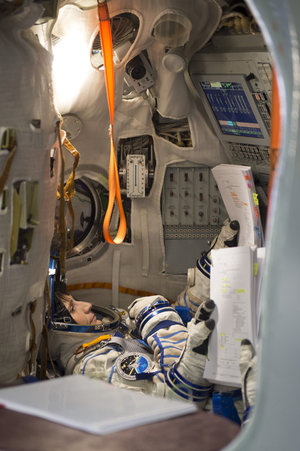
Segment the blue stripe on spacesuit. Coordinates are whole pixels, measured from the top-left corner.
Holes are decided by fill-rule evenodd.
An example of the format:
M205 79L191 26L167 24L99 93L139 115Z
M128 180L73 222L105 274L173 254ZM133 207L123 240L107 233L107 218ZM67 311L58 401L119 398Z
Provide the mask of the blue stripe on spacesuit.
M191 308L192 307L187 305L186 293L184 293L184 301L189 311L191 316L193 316L194 313L196 313L196 310L195 310ZM197 304L196 304L189 299L191 298L188 298L189 303L196 307L196 309L200 306Z
M175 342L169 340L161 339L161 343L168 343L176 345L182 343L182 342L186 342L187 338L182 339L177 341L173 341Z
M189 298L189 300L190 304L191 304L197 308L199 307L199 304L198 304L194 302Z
M138 329L140 334L142 334L143 329L148 322L153 318L159 314L166 312L169 312L176 313L176 312L173 308L169 307L161 307L161 308L154 311L152 311L146 314L145 315L139 322L136 320L137 329ZM178 314L178 318L180 321L180 318Z
M177 347L174 345L170 345L168 346L164 346L163 348L164 350L172 348L173 349L175 349L181 352L182 350L182 348L178 347Z
M162 377L160 376L164 374L160 371L156 373L155 376L161 381L159 382L165 383L165 381L164 377Z
M169 327L173 325L178 325L183 326L183 323L181 323L174 321L173 321L166 320L162 321L153 328L144 339L147 343L147 339L151 336L154 335L157 331L163 328L165 328Z
M184 294L184 302L187 309L189 309L186 298L186 291Z
M108 382L111 383L111 382L115 368L115 363L112 367Z
M180 356L176 353L175 355L171 354L165 354L165 350L168 348L172 348L175 349L181 353L182 349L175 346L169 346L163 347L159 338L160 337L155 336L156 342L161 352L160 361L161 368L165 368L163 367L168 366L170 365L164 361L168 358L176 359Z
M205 277L210 278L210 274L211 260L205 255L199 260L197 260L196 265L197 267L200 271Z
M188 332L185 330L179 330L181 331L177 331L163 337L164 340L172 337L178 334L185 333L187 334Z
M164 360L165 360L169 359L167 358L178 359L179 355L178 354L174 355L170 354L166 354L165 356L164 354ZM170 363L164 363L164 366L170 366Z
M169 371L166 372L165 379L167 384L175 393L184 398L194 401L202 401L207 399L211 394L212 386L202 386L192 383L186 379L178 372L176 368L176 364L173 364Z

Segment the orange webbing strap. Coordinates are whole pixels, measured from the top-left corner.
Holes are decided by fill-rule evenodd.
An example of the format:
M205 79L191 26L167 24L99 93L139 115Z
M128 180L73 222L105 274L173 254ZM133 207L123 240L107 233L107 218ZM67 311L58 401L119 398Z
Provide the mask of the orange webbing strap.
M273 68L272 85L272 94L271 117L271 125L270 148L270 174L268 195L270 196L273 181L277 168L279 152L281 145L281 127L280 108L280 104L278 84L276 74Z
M113 56L113 47L110 20L106 1L98 0L98 12L100 36L104 63L107 98L110 117L110 152L109 175L109 200L103 224L103 232L105 240L110 243L119 244L124 240L126 233L126 220L122 204L119 181L113 137L114 103L114 79ZM118 232L113 240L110 234L109 227L115 200L116 198L120 218Z

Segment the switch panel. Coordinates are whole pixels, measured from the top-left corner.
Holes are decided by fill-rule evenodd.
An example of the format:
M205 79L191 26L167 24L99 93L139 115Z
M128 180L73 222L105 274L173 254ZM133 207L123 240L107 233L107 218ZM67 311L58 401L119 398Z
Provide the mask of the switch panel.
M176 235L179 238L184 238L188 235L191 238L198 238L205 228L207 236L207 230L212 227L212 235L216 234L216 226L221 226L227 215L226 210L214 179L209 168L198 166L176 165L167 167L165 178L162 201L163 217L163 221L165 228L165 236L167 239L168 230L172 231L172 236Z

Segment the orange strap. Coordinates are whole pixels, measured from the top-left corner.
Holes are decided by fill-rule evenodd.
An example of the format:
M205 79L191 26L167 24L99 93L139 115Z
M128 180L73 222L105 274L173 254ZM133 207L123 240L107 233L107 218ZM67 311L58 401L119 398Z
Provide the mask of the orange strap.
M119 244L123 242L126 234L126 220L122 204L119 181L118 170L116 160L113 136L114 104L114 78L113 55L113 49L111 27L109 15L106 1L102 1L98 0L98 12L100 35L104 63L107 98L110 117L110 152L109 175L109 200L103 224L103 232L105 240L110 243ZM115 201L116 199L120 217L119 226L117 234L113 240L110 234L109 227Z
M272 94L271 117L271 125L270 148L270 167L269 192L269 197L271 190L273 181L277 168L278 158L279 152L281 145L281 129L280 106L280 102L278 84L276 74L273 68L272 81Z

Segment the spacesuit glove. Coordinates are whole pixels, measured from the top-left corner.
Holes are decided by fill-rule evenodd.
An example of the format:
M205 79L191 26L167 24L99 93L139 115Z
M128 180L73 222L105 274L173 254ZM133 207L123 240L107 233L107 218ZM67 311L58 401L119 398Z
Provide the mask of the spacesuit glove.
M239 225L238 221L230 221L228 218L224 223L220 232L213 240L210 250L202 255L197 261L196 267L188 269L188 283L184 290L178 295L175 305L183 306L188 308L191 316L194 316L199 306L210 297L210 264L211 266L210 253L211 249L217 249L227 247L232 247L237 245L237 240L239 229Z
M228 217L224 222L222 228L220 232L214 240L212 244L211 249L217 249L229 247L233 247L237 246L238 237L239 229L240 229L239 222L235 220L231 221Z
M208 300L199 307L195 317L188 324L188 336L185 347L177 363L174 364L166 374L166 380L168 387L172 389L176 394L184 398L195 402L202 407L207 401L211 394L211 384L203 378L208 348L208 339L215 325L214 319L209 319L211 313L214 309L215 305L212 300Z
M253 347L251 343L248 339L244 339L241 343L239 364L240 368L242 383L242 394L243 398L244 408L243 425L247 422L250 413L255 403L256 389L255 381L256 379L256 366L257 358Z

